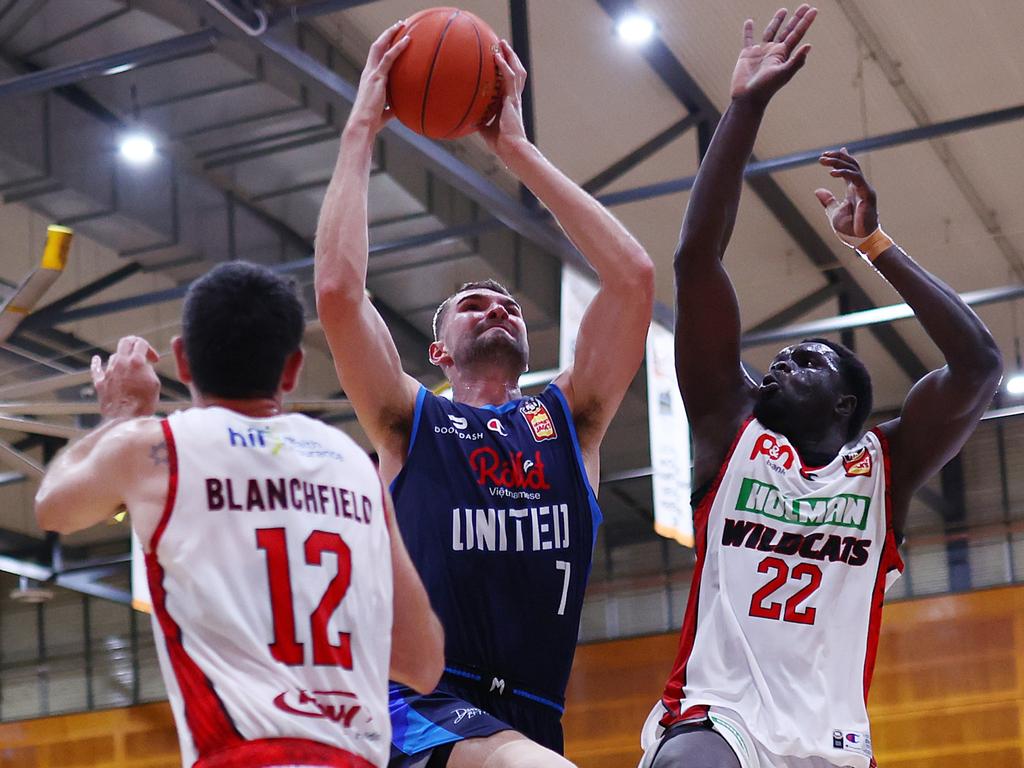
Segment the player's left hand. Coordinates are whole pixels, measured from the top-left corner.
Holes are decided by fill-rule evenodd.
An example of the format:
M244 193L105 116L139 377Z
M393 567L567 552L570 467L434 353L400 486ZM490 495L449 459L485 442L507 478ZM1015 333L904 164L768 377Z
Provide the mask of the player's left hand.
M752 19L745 20L743 31L743 47L739 55L731 81L730 95L733 100L748 100L766 104L776 92L786 84L804 64L811 49L809 44L799 45L817 15L817 8L804 4L797 9L784 29L782 25L786 17L786 9L779 9L766 27L760 43L754 43L754 23Z
M826 151L819 159L820 164L831 169L830 176L843 179L847 182L845 198L839 201L832 192L824 188L816 189L815 194L821 204L826 210L833 228L837 233L852 238L864 239L878 228L877 197L875 191L868 183L858 162L845 148L835 151Z
M159 361L159 355L148 342L138 336L126 336L119 341L116 352L110 356L105 369L98 355L93 357L91 363L92 378L104 419L150 416L155 412L160 392L160 381L152 365Z
M516 149L528 142L523 121L522 104L522 95L527 77L526 69L508 42L502 39L499 50L493 53L501 78L501 103L498 114L490 123L479 130L491 150L499 159L503 159Z

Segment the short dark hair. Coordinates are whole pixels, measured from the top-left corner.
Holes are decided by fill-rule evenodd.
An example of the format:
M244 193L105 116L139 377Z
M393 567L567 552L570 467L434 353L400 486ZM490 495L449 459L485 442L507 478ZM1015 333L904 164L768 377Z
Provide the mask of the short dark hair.
M300 346L305 324L303 307L296 294L294 284L262 266L242 261L231 261L217 266L191 284L185 296L182 321L184 346L194 384L204 394L227 398L271 397L277 392L286 361Z
M846 438L848 442L859 436L865 422L872 411L873 403L873 389L870 374L863 363L852 350L840 343L823 338L806 338L801 343L818 343L826 346L835 352L839 360L841 376L849 394L853 394L858 401L850 418Z
M467 282L461 285L455 292L450 295L437 307L432 320L432 327L433 337L435 341L439 340L439 334L445 313L453 298L466 291L476 289L486 289L514 298L510 292L500 283L492 279Z

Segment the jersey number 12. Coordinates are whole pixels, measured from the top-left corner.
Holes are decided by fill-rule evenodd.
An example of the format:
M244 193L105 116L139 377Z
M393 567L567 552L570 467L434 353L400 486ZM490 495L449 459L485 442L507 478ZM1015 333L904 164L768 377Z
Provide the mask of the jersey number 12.
M332 644L328 635L328 623L349 589L351 578L351 550L337 533L313 531L304 543L305 563L314 566L322 566L323 553L333 553L337 559L337 573L328 585L318 605L310 617L310 625L313 650L313 664L321 666L336 666L352 670L351 640L350 633L338 632L337 644ZM302 665L305 659L304 645L297 640L293 598L285 528L256 529L257 548L265 551L275 640L269 646L272 656L280 662L292 666Z

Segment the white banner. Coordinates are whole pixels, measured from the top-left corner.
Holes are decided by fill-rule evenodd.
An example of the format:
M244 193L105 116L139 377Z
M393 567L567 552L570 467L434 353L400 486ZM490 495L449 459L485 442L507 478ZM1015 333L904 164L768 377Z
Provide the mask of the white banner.
M560 342L559 369L564 370L572 364L578 332L585 312L598 289L597 283L574 269L563 267L562 274L560 324Z
M693 519L690 504L691 481L689 431L681 396L678 389L674 363L674 339L671 331L652 323L647 340L648 411L655 525L655 532L689 547L694 547Z
M132 608L148 613L152 613L152 603L149 589L145 559L145 555L138 537L133 528L131 536L132 551L131 568L132 598Z

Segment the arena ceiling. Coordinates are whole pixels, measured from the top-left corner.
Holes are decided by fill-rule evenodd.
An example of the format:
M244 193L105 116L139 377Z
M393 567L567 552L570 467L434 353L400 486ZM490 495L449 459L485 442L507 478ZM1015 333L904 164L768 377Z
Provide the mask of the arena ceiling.
M36 529L30 512L35 472L66 436L96 417L85 368L93 351L109 352L124 333L141 333L166 353L187 283L217 262L238 257L266 263L296 277L310 306L306 369L297 400L362 438L343 400L313 311L311 253L317 216L365 52L380 29L428 5L424 2L317 0L0 0L0 230L3 240L0 274L9 293L38 260L46 223L72 226L78 235L66 273L0 350L0 402L4 417L29 417L35 424L0 423L0 543L5 571L48 564L53 542ZM790 326L898 303L895 292L833 239L812 191L829 180L814 161L821 148L845 145L860 153L878 193L884 227L920 262L959 290L982 298L977 310L993 330L1011 371L1019 365L1019 298L1024 292L1024 157L1020 150L1024 112L1024 6L1015 0L902 0L824 0L808 40L815 46L806 67L772 104L762 129L727 262L739 295L746 333L745 363L762 370L782 341L803 334ZM531 129L544 154L606 203L644 243L657 265L657 321L671 325L673 251L693 174L726 99L744 18L764 23L777 6L767 0L466 0L462 6L484 18L519 50L530 71ZM433 309L460 281L494 275L524 300L536 372L558 364L560 266L579 263L575 250L475 138L437 145L393 124L379 141L371 183L370 292L397 340L406 368L430 387L441 380L425 356ZM639 376L605 442L602 491L606 547L652 537L645 385ZM840 335L863 356L874 376L879 410L896 409L913 380L942 359L913 320L861 325L872 316L855 315ZM113 525L68 538L66 557L104 555L117 568L126 539L125 525ZM614 35L614 20L630 7L645 10L657 23L656 37L644 47L628 47ZM158 156L146 167L127 166L116 154L121 135L142 128L157 138ZM167 356L160 364L168 402L187 397ZM915 511L922 525L937 517L934 502ZM87 577L70 586L101 589Z

